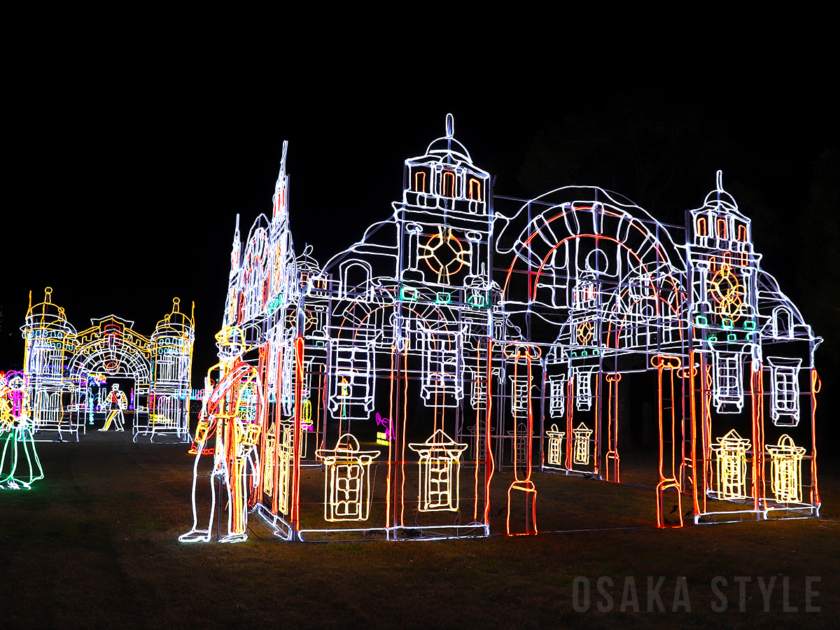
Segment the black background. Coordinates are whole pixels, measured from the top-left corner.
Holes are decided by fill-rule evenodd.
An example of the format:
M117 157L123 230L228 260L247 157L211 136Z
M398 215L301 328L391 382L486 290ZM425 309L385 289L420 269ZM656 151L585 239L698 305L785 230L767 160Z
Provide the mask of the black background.
M740 198L741 210L756 221L756 247L766 253L764 264L794 299L803 291L788 263L802 247L799 207L807 202L814 163L838 142L834 59L812 46L781 47L775 37L747 42L737 32L686 36L682 46L663 42L638 51L639 36L612 39L602 32L573 40L559 30L539 44L512 42L507 31L485 31L468 41L441 27L431 35L342 29L311 34L294 23L269 21L263 34L234 38L225 30L151 28L129 34L120 28L96 35L83 31L42 33L8 62L6 101L6 192L2 217L3 270L0 297L0 369L19 369L24 354L20 332L30 292L37 303L48 285L78 331L87 327L91 318L113 313L136 322L135 330L148 335L178 296L187 310L194 301L197 329L194 383L216 359L212 336L220 327L236 213L241 214L242 239L259 213L269 214L284 139L289 141L290 216L297 252L308 242L321 262L359 239L368 223L386 218L401 192L403 159L421 154L433 139L443 135L445 114L455 114L455 137L465 144L477 165L496 176L495 193L523 197L573 183L612 186L604 181L554 181L535 191L523 169L535 158L530 150L539 134L558 127L585 139L587 124L602 124L598 165L606 173L623 158L610 151L610 135L625 122L631 130L641 117L677 127L690 120L697 125L686 151L703 152L702 171L694 173L669 200L634 199L635 187L619 190L660 218L680 223L684 210L699 206L714 183L714 168L724 168L724 187L755 192L757 210Z

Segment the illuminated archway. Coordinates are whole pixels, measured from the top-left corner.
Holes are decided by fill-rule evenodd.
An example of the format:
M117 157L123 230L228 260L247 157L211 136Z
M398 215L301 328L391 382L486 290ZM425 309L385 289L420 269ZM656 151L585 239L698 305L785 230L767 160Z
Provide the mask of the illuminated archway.
M110 379L131 379L134 383L130 404L133 409L133 431L135 435L148 423L150 386L152 382L151 361L151 343L148 338L139 334L132 329L134 322L111 315L107 317L92 320L93 326L77 335L78 344L68 363L68 374L76 383L74 407L81 416L79 420L84 423L84 413L93 407L94 400L87 384L90 378L97 375Z
M112 315L91 320L92 327L77 333L67 320L64 310L52 303L52 288L46 288L44 301L29 308L22 331L26 342L24 362L33 408L33 423L36 431L57 431L61 440L65 431L78 439L79 432L93 422L95 408L109 396L98 390L109 381L132 381L131 390L111 395L109 406L133 411L133 432L135 439L140 435L173 435L186 442L189 438L189 411L192 351L194 339L194 317L180 312L180 299L174 298L171 312L158 322L150 338L133 330L134 322Z
M519 212L536 213L508 247L500 246L498 251L513 255L504 280L502 304L517 328L525 332L525 337L546 347L542 390L547 400L539 433L540 452L554 447L554 455L544 462L542 470L600 476L620 481L618 430L618 385L622 372L651 368L651 357L666 355L687 356L691 347L685 324L687 301L684 260L666 227L639 208L613 199L608 192L595 188L562 188L529 202ZM671 453L662 453L663 461L677 455L675 436L664 436L660 425L660 444ZM661 472L662 488L680 488L675 472ZM545 430L553 422L559 422L567 439L559 442ZM498 242L506 242L503 229Z

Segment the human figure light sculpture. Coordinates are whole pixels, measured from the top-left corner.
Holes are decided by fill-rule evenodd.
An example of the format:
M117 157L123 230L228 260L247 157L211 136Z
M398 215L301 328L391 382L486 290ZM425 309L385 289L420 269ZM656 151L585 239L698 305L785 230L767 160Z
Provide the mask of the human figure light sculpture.
M209 542L216 505L216 485L221 483L225 487L228 508L227 533L220 538L220 542L241 542L247 539L246 527L249 490L259 485L258 464L256 449L261 431L259 422L262 403L262 391L256 370L241 359L245 349L241 330L228 326L216 335L220 362L209 369L206 381L209 394L204 401L196 434L197 451L194 464L192 494L193 527L178 538L182 542ZM204 509L196 503L200 485L209 484L210 504L206 519L199 513ZM212 438L216 438L212 456L212 469L208 477L199 470L202 460L212 455L205 455L205 444ZM219 377L215 387L210 388L211 374L218 371Z
M120 432L124 431L124 420L123 411L128 405L127 398L124 392L120 390L119 384L115 383L111 385L111 391L107 393L104 397L100 396L99 404L101 409L109 410L104 426L98 431L107 432L113 420L114 421L115 431Z
M43 470L34 443L29 398L23 373L14 371L4 374L0 372L0 440L4 441L0 458L0 487L14 490L23 488L29 489L34 482L44 478Z
M656 497L658 527L681 526L687 513L698 523L755 518L816 516L819 509L814 433L818 381L813 356L820 341L761 264L752 242L751 223L723 187L720 173L701 207L686 212L685 228L664 224L628 200L597 187L563 187L527 201L494 195L491 175L477 167L465 146L455 139L453 118L447 115L445 136L432 141L423 155L404 160L403 192L389 215L367 227L359 240L320 265L309 247L296 256L289 221L285 144L270 217L259 216L242 242L237 219L223 324L240 328L264 396L259 412L259 466L250 503L278 536L287 540L333 540L377 536L392 540L489 535L503 509L491 510L492 485L509 465L514 478L507 491L506 533L535 535L538 472L621 481L619 425L631 414L626 393L653 382L639 373L656 372L659 463ZM801 501L789 501L790 456L774 459L764 434L770 419L805 449ZM751 444L720 486L716 445L723 422ZM679 522L668 522L666 515L675 493ZM510 511L525 501L525 528ZM691 497L691 511L683 511L684 494ZM810 423L803 406L810 399Z

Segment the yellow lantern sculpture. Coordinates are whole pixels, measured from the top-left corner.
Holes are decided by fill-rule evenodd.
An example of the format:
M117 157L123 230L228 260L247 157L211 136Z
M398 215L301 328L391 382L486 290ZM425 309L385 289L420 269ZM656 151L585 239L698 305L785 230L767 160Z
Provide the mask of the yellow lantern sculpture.
M325 520L332 522L343 521L366 521L369 515L370 503L370 482L369 467L372 461L381 454L377 451L361 451L357 439L350 434L344 434L339 439L334 449L318 449L317 455L322 458L326 466L325 485Z

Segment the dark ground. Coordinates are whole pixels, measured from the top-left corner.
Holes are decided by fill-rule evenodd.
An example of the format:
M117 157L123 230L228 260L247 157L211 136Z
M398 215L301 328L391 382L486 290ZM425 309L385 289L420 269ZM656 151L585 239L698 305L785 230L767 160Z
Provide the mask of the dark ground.
M822 465L823 519L690 527L680 530L656 530L653 489L536 473L540 531L591 529L514 538L496 535L487 539L438 542L299 544L277 542L254 516L248 543L181 545L176 538L189 527L192 460L184 445L132 444L128 434L92 433L77 443L38 443L46 478L29 491L1 491L0 560L0 628L78 627L127 628L236 627L513 627L694 627L723 626L836 628L840 611L839 475L836 466ZM653 457L627 454L622 459L625 480L645 482L656 472ZM765 613L759 579L776 579ZM665 578L659 592L664 612L648 588ZM583 606L586 583L589 587L589 609L579 613L572 604ZM820 612L806 612L806 590L817 591L810 604ZM630 585L634 581L640 612L633 612ZM739 577L750 579L744 582L744 612L740 611ZM494 519L494 532L504 530L504 515ZM579 576L580 597L573 601L573 584ZM712 610L725 599L727 607L722 613ZM676 587L684 576L688 595ZM807 576L820 578L808 586Z

